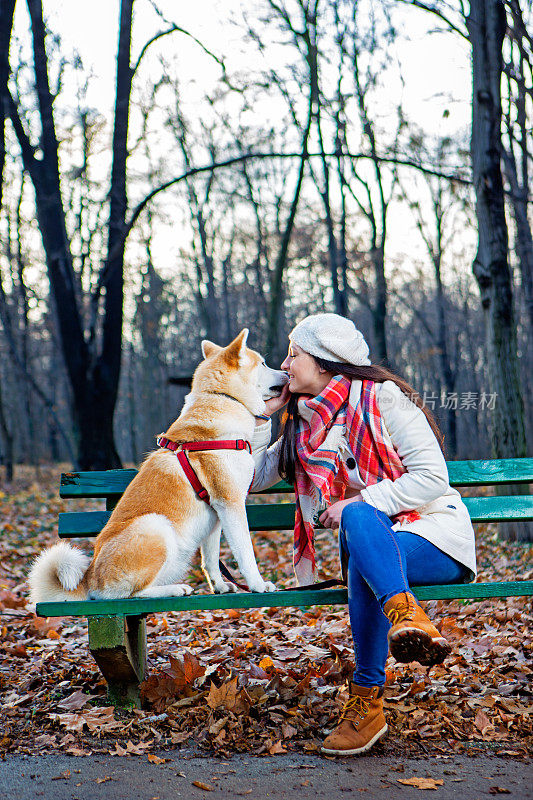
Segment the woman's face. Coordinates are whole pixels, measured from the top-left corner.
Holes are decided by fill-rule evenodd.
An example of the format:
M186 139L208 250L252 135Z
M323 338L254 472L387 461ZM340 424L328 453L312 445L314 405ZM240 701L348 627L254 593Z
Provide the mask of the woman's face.
M330 381L333 376L329 373L322 369L311 355L303 350L297 345L291 342L289 348L288 355L281 365L281 369L286 371L289 377L289 382L288 387L291 393L302 394L308 394L314 396L320 394Z

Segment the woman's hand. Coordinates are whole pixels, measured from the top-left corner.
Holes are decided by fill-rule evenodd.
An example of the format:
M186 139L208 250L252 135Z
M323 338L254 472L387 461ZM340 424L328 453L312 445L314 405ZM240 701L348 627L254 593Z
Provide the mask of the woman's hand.
M355 496L335 502L327 509L322 514L319 518L320 523L326 528L335 529L340 528L341 516L344 508L350 504L356 502L364 502L363 497L359 494L355 495Z
M288 384L285 384L280 395L280 396L269 399L270 400L265 401L265 415L271 416L277 411L284 407L288 403L291 393L288 388Z

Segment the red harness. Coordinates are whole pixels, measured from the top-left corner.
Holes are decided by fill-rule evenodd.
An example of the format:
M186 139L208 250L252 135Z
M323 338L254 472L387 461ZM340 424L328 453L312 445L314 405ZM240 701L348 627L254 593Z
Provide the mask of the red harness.
M239 451L246 450L250 453L252 452L251 445L249 441L241 439L233 440L212 440L191 442L177 443L161 435L157 439L157 446L170 450L175 453L183 469L186 476L195 492L199 498L209 504L209 495L207 491L200 481L196 473L191 465L187 455L187 451L195 452L199 451L220 450L234 450Z
M250 442L242 439L234 440L217 440L177 443L161 435L157 439L157 445L175 453L192 487L199 498L209 504L209 496L207 490L202 485L188 459L186 451L231 450L248 450L251 454L252 450ZM329 588L333 586L346 585L345 580L330 579L319 583L303 586L291 587L298 590ZM242 590L250 591L246 584L237 582L223 562L219 560L219 567L224 577Z

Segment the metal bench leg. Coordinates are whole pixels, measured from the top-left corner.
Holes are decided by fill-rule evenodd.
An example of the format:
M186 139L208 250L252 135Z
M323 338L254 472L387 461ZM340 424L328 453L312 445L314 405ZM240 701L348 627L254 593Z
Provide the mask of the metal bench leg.
M139 684L144 679L146 668L146 621L144 617L136 616L114 616L88 617L89 645L90 651L107 682L109 700L116 706L140 707Z

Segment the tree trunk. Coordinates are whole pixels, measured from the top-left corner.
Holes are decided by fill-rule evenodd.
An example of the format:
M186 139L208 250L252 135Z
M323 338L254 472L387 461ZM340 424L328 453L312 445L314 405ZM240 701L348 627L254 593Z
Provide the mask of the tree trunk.
M492 430L493 453L495 457L518 457L527 455L523 416L523 404L519 378L512 280L508 259L508 236L505 217L504 194L501 167L501 112L500 85L502 70L502 46L506 27L505 12L501 0L472 0L468 25L473 55L473 110L471 152L478 223L478 248L473 267L480 291L485 316L487 357L491 391L497 394Z
M5 161L5 120L7 113L7 83L9 72L8 54L15 4L15 0L0 0L0 211L2 207L3 187L3 173ZM14 463L13 436L10 430L4 410L0 384L0 429L4 443L5 452L6 478L8 482L12 481L14 473Z
M0 0L0 210L2 206L3 188L3 172L5 160L5 119L8 113L7 100L7 82L9 74L9 64L8 60L9 48L15 4L15 0Z
M374 270L375 280L375 298L372 307L373 328L374 334L375 357L373 359L373 363L380 363L388 367L388 355L386 335L387 303L387 285L384 266L384 246L376 246L371 249L370 255Z
M6 467L6 480L9 484L13 480L14 474L14 439L13 434L8 424L4 408L2 392L2 382L0 379L0 433L4 443L4 452L5 454L3 460Z
M58 156L58 146L53 117L53 102L49 85L41 0L28 0L33 41L35 80L42 129L40 144L43 156L41 160L36 159L23 127L14 101L8 96L11 117L22 152L24 166L31 178L35 189L37 217L44 248L63 354L72 391L73 415L78 443L79 465L82 469L120 467L120 462L113 439L113 417L119 386L123 311L123 271L126 200L126 170L128 117L132 72L129 64L133 0L122 0L117 65L117 81L108 238L107 257L95 303L97 309L101 289L105 288L101 353L97 353L97 336L91 331L91 349L86 342L76 289L76 284L61 195ZM94 328L98 321L95 313Z
M435 216L437 228L436 250L433 256L433 261L436 281L437 317L438 321L437 336L437 344L443 379L447 394L452 394L455 388L456 371L452 369L448 346L447 335L446 302L441 271L443 253L442 234L442 211L440 200L435 206ZM447 431L448 457L456 457L457 451L457 410L450 406L447 415Z
M528 185L520 186L517 173L516 163L511 153L504 153L504 168L510 187L510 202L516 227L516 248L520 269L523 294L530 331L533 333L533 237L528 217Z
M505 218L504 193L501 166L502 149L501 140L501 103L502 49L506 28L505 10L501 0L471 0L467 26L472 47L473 67L473 110L471 144L471 153L478 225L478 248L473 267L480 291L485 320L487 365L491 393L497 394L491 429L493 457L526 457L526 444L523 403L518 366L516 328L513 305L512 277L508 261L508 235ZM525 538L524 524L506 525L513 538Z
M113 158L110 193L110 211L108 231L107 260L105 265L103 285L106 289L104 301L104 316L101 353L91 374L89 397L90 407L77 409L81 435L80 444L80 462L83 468L114 468L122 466L115 446L113 432L113 418L118 392L121 364L124 277L125 221L127 208L126 181L127 144L131 87L133 73L130 63L133 0L121 0L120 16L113 142ZM87 431L88 439L82 434Z
M311 102L310 100L308 118L306 128L303 136L299 172L288 219L286 224L275 265L271 278L270 295L270 300L268 312L266 350L266 357L273 363L277 363L281 356L280 331L283 308L283 276L288 257L288 250L293 229L307 160L308 146L308 141L312 117Z
M531 120L528 113L533 96L531 88L531 80L533 73L533 64L529 55L533 44L522 9L518 0L507 0L506 6L511 18L507 31L508 43L506 50L507 59L504 68L507 79L507 92L509 99L509 109L505 117L505 124L507 144L503 151L503 161L504 169L510 188L508 200L512 209L516 227L516 247L520 269L524 299L530 327L530 339L533 332L533 238L528 216L528 204L532 190L530 177L531 147Z

